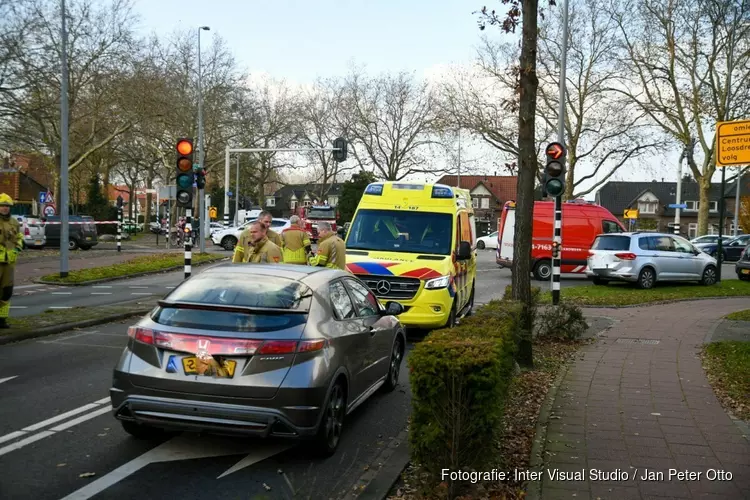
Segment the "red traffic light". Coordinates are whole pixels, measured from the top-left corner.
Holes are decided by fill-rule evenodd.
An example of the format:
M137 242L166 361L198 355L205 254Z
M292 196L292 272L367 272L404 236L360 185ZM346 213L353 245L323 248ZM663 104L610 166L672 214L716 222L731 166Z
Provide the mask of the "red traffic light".
M552 143L548 144L545 151L548 158L554 159L556 160L560 158L565 155L565 147L557 141Z
M176 148L179 154L184 155L190 155L193 151L193 146L192 141L187 139L183 139L178 142Z

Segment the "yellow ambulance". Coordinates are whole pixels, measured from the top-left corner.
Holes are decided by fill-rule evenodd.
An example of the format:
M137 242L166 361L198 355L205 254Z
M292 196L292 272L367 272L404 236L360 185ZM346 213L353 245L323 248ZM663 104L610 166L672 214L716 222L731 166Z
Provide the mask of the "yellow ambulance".
M454 326L457 319L470 313L473 306L476 274L476 236L474 215L470 195L467 190L436 184L393 182L377 182L367 186L358 206L346 239L347 269L364 281L380 302L397 301L405 308L399 319L407 327L429 329Z

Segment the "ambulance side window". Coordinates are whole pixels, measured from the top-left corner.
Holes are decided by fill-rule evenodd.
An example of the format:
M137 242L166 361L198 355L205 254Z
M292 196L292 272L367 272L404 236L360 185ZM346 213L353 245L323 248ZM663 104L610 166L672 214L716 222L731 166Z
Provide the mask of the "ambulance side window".
M457 215L456 220L456 229L454 247L454 251L457 252L460 244L461 238L461 224L460 215Z
M472 244L472 230L471 225L469 222L468 214L466 212L462 212L459 216L460 218L461 226L460 241L467 241Z

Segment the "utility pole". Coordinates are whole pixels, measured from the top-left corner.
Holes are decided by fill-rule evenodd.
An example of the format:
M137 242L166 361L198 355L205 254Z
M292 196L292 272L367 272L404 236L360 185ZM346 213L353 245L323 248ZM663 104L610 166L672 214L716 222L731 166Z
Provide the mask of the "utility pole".
M61 107L61 126L60 179L60 189L59 204L61 228L60 247L60 277L68 277L69 237L69 204L68 181L69 155L69 116L68 93L68 71L67 48L68 35L67 33L65 0L61 0Z
M207 31L211 29L207 26L201 26L198 30L198 121L199 165L201 172L204 167L204 149L203 126L202 103L202 80L201 57L201 49L200 45L201 31ZM204 206L205 204L204 189L200 187L198 195L199 206L198 209L198 215L200 218L200 223L198 228L199 250L201 253L205 253L205 221Z
M682 175L682 163L686 156L687 151L684 148L678 161L677 178L676 193L676 197L675 204L678 205L675 209L674 228L674 234L679 235L680 233L680 221L681 209L679 206L681 203Z
M734 227L733 236L737 237L739 233L738 222L739 224L739 213L741 201L740 190L741 192L741 180L743 173L743 167L738 167L738 171L736 183L735 203L734 216Z
M239 155L237 155L236 162L236 174L235 193L234 191L235 199L235 227L239 227L239 218L238 214L239 206L239 182L240 162Z

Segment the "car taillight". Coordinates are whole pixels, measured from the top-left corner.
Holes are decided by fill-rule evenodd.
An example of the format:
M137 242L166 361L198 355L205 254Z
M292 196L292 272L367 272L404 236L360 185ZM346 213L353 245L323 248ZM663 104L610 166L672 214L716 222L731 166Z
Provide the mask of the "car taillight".
M29 236L30 235L30 231L28 227L27 226L24 230L24 234L25 236Z
M320 350L325 347L326 341L321 339L319 340L312 340L304 341L300 342L298 347L297 352L310 352Z
M593 250L589 250L587 253L588 256L591 257L595 255L595 252Z
M634 260L637 258L636 254L632 253L616 253L615 256L616 257L622 260Z
M154 343L154 334L153 330L143 328L135 327L129 327L128 332L128 336L134 339L138 342L146 344L153 345Z
M287 354L295 352L297 347L297 341L269 341L265 342L257 354Z

